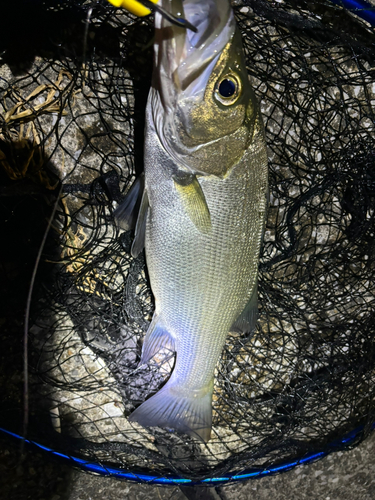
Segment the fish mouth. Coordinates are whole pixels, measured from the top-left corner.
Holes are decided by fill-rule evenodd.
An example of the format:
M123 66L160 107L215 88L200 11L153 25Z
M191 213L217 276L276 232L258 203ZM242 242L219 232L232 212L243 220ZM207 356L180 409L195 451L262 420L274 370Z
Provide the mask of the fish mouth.
M165 104L171 104L171 98L179 96L192 97L203 93L213 68L222 51L234 34L235 28L235 21L229 0L162 0L162 7L178 17L183 17L197 28L197 32L172 25L157 13L155 17L156 66L161 77L159 82L158 89Z

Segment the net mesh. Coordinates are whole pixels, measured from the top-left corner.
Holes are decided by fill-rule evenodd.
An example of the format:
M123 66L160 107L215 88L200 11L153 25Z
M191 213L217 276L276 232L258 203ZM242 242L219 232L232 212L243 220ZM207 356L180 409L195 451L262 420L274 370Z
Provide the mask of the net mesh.
M144 109L151 78L153 19L138 19L103 2L33 2L17 2L20 16L16 50L14 38L1 38L0 164L1 174L0 206L4 214L2 260L2 400L0 423L18 432L23 418L21 358L23 310L33 264L54 200L59 197L57 211L37 274L29 332L30 415L28 437L65 453L161 477L175 474L196 480L235 473L254 467L261 469L320 450L358 426L364 426L359 439L365 438L375 420L374 383L375 378L374 311L375 152L374 129L375 83L375 34L369 24L352 12L326 2L247 0L236 2L235 13L242 33L249 71L265 122L269 157L270 205L260 264L259 291L260 319L251 339L230 332L215 374L212 439L204 445L185 436L157 428L144 429L126 417L167 379L173 367L173 353L163 350L145 367L138 367L142 342L154 308L143 254L134 260L129 253L133 234L118 230L112 213L142 168Z

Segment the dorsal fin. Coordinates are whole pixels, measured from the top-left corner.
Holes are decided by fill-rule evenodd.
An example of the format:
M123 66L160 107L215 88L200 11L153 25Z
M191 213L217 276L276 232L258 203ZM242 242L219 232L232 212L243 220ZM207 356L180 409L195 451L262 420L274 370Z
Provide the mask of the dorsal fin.
M122 229L126 231L134 228L136 224L137 217L143 193L144 187L144 174L142 173L134 182L121 204L116 209L113 214L118 224Z
M145 244L145 239L146 223L149 204L147 190L144 188L135 229L135 234L133 242L131 249L131 254L135 259L143 249Z
M174 339L163 325L158 315L155 312L147 332L144 341L142 349L141 364L147 364L150 360L159 350L163 348L167 348L173 351L175 350Z

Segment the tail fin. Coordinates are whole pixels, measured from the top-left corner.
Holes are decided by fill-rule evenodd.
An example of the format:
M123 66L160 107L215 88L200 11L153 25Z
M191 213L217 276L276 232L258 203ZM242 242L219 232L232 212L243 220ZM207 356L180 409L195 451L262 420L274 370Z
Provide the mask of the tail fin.
M206 443L210 438L212 422L212 401L213 383L207 388L197 391L190 391L178 386L176 382L170 379L164 387L157 393L145 402L130 415L129 420L136 422L145 427L152 427L157 426L169 429L173 429L191 436Z

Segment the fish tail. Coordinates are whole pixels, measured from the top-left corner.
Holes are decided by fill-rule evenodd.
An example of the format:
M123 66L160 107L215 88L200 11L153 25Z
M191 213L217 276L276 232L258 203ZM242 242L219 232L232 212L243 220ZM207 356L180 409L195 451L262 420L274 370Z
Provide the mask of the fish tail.
M206 443L210 439L212 422L212 404L213 382L208 387L198 390L188 390L181 386L171 378L163 388L140 406L130 415L129 420L140 424L145 427L152 427L156 426L175 430L189 435Z

